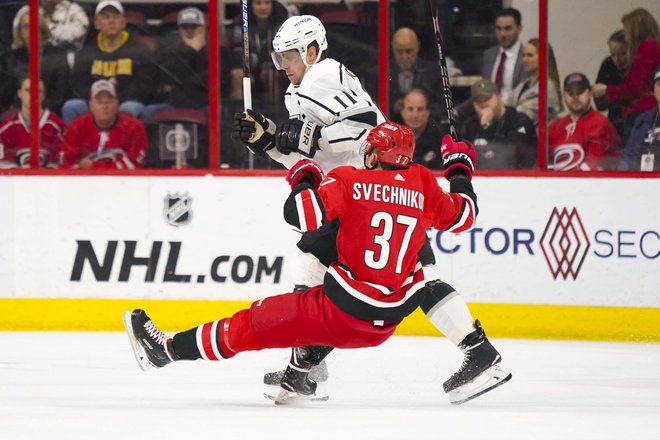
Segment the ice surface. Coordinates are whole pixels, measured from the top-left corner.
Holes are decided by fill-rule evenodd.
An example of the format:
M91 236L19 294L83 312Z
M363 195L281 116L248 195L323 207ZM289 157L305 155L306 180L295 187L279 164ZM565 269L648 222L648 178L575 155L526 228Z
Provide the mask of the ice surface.
M183 362L145 373L138 368L124 333L0 332L0 439L239 439L266 439L309 440L336 439L384 440L391 439L564 440L660 438L660 344L516 340L493 340L503 356L505 366L513 372L513 379L501 387L462 406L450 406L441 385L461 364L462 355L445 338L419 337L394 337L379 348L335 351L329 359L331 397L329 402L280 407L262 398L262 373L283 366L289 355L284 349L242 354L231 360L219 362Z

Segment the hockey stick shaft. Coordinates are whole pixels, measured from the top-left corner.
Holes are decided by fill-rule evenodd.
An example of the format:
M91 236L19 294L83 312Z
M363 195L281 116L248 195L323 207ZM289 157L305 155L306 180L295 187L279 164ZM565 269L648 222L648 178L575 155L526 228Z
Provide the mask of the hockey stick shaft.
M445 49L442 36L439 25L438 14L437 0L429 0L430 4L432 17L440 63L442 85L444 93L445 103L449 124L450 133L453 139L457 139L457 135L455 125L453 106L453 100L452 93L449 81L449 77L445 55Z
M250 72L249 34L248 19L248 7L247 0L241 0L242 18L242 34L243 56L243 91L244 107L246 110L252 108Z

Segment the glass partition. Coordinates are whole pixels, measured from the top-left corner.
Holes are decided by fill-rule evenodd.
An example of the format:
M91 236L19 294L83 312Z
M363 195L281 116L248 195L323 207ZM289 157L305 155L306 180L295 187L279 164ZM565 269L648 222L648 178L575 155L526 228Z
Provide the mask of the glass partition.
M415 161L440 171L439 142L450 126L431 7L435 3L453 100L451 104L457 135L476 145L478 170L633 171L658 170L660 136L657 113L660 91L654 87L654 75L660 64L658 26L660 4L651 0L526 1L522 0L299 1L249 0L248 7L252 108L280 125L297 114L284 103L291 81L283 70L277 70L271 57L272 41L281 23L292 15L316 15L326 28L328 47L324 54L345 66L389 119L411 126L417 137ZM286 169L267 155L254 155L231 139L234 113L244 110L241 3L237 0L210 3L204 0L162 1L78 1L40 0L40 22L30 23L26 1L8 1L0 3L0 119L7 128L0 133L1 168L30 167L29 102L30 26L38 26L40 69L40 136L37 163L42 168L87 168L94 161L92 168L147 169ZM217 42L209 36L209 28L217 29Z

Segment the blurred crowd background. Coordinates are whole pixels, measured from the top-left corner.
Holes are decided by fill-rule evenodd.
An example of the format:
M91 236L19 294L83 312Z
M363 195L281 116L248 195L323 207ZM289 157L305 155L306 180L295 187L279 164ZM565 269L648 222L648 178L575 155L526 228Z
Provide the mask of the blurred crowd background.
M613 25L602 33L600 1L582 0L556 19L566 21L566 33L551 32L548 36L546 126L539 132L539 12L522 1L482 0L439 0L439 14L446 50L458 135L476 145L479 169L538 169L538 134L547 135L544 163L552 170L622 170L651 171L660 169L660 35L654 2L620 2ZM54 168L204 168L209 166L208 107L209 82L208 11L206 2L161 2L40 0L40 159L40 166ZM344 64L357 76L374 100L378 103L378 1L331 1L249 0L250 56L253 107L276 122L288 119L283 97L290 81L271 61L272 40L281 23L292 15L309 14L317 16L326 26L330 56ZM433 169L441 169L439 142L448 129L448 118L441 83L436 42L428 0L390 1L389 88L388 117L413 129L418 143L414 160ZM30 82L29 77L29 10L24 1L0 2L0 168L29 167ZM266 157L254 156L230 141L232 114L243 109L243 68L240 2L219 2L220 167L236 169L282 167ZM600 32L575 32L581 24ZM547 22L554 19L551 8Z

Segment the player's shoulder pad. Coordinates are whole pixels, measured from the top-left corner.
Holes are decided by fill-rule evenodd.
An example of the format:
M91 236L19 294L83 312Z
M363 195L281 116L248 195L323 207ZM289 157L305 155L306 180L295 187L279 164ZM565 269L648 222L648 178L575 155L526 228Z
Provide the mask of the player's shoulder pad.
M335 95L340 84L339 79L341 64L334 59L328 58L313 65L306 73L298 89L298 93L308 96L324 96L330 94Z

